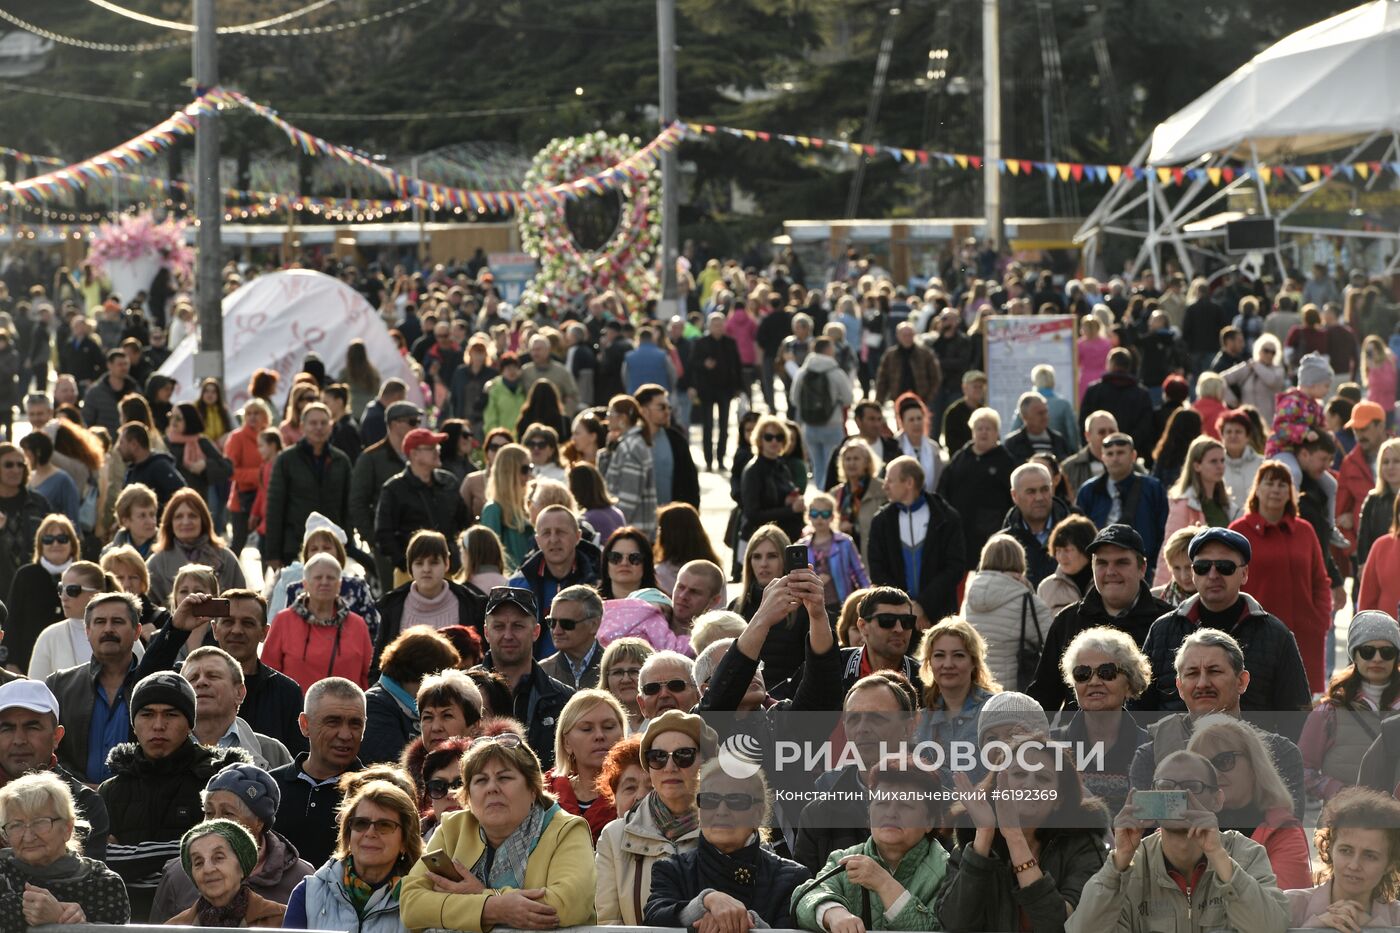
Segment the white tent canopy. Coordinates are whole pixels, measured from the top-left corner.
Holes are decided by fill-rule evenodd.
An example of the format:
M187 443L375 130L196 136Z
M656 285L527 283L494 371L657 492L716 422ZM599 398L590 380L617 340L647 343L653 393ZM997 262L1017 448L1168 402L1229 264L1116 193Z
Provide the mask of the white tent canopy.
M335 278L311 270L286 270L260 276L225 297L222 304L224 332L224 383L231 407L247 401L248 382L257 368L274 369L281 377L274 401L282 404L307 353L315 351L325 364L327 373L333 378L344 370L347 348L354 338L364 341L369 359L384 379L399 377L412 387L418 382L396 347L380 315L359 292ZM175 350L159 371L179 381L174 401L191 401L199 390L193 374L197 339L192 333Z
M1263 51L1229 77L1158 126L1154 132L1147 161L1151 165L1178 165L1207 154L1232 155L1244 161L1331 150L1359 143L1375 132L1400 129L1400 1L1376 0L1300 30Z

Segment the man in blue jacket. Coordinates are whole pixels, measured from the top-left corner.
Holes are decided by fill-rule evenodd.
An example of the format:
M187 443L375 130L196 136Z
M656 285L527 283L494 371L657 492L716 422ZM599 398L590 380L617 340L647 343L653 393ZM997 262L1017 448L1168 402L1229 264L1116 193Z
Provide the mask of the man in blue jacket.
M1076 504L1100 529L1120 522L1134 527L1143 539L1148 562L1147 581L1150 585L1163 541L1168 510L1166 491L1157 479L1135 472L1136 452L1133 438L1128 433L1116 432L1105 438L1102 445L1103 474L1084 483L1078 491Z

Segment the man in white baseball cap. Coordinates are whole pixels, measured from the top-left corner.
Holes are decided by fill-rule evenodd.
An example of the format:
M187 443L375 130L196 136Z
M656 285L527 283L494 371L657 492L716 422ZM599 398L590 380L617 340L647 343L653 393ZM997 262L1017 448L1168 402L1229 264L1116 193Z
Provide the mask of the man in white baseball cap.
M83 854L93 859L105 859L110 820L106 807L99 795L57 764L56 750L64 734L59 705L52 692L41 680L18 679L0 685L0 785L29 772L51 771L67 784L73 796L78 816L91 824L83 845Z

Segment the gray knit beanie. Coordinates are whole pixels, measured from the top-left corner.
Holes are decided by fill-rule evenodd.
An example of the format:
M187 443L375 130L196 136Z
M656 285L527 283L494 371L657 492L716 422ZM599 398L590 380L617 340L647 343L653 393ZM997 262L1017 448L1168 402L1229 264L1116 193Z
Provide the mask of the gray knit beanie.
M1357 613L1351 620L1348 631L1347 646L1348 658L1355 654L1356 649L1372 641L1387 641L1400 650L1400 626L1397 621L1381 610L1368 610Z
M1297 384L1301 387L1332 380L1334 373L1327 355L1317 352L1312 352L1303 356L1299 363L1298 371Z
M977 725L977 734L979 742L990 729L1009 724L1016 724L1023 727L1026 732L1033 734L1049 735L1049 721L1041 705L1026 694L1013 691L1008 691L994 695L986 700L980 712Z

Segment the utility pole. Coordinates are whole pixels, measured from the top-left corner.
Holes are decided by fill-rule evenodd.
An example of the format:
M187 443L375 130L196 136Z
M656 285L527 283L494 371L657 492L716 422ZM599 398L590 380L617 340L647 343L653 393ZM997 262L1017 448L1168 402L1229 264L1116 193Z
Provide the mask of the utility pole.
M680 312L679 290L676 269L679 252L678 233L679 180L676 153L672 150L661 153L662 198L661 213L661 268L660 273L662 292L657 311L658 319L664 322ZM677 119L675 19L675 0L657 0L657 22L659 73L659 106L662 128L668 126Z
M222 192L220 178L220 151L217 115L212 111L199 115L196 137L196 168L195 191L197 220L195 301L200 329L199 350L194 359L195 379L213 377L222 380L224 375L222 301L220 276L221 254ZM215 10L215 0L194 0L193 74L197 92L207 91L218 83Z
M424 212L421 200L418 195L414 195L413 208L413 219L417 228L417 238L416 257L421 265L425 255L424 244ZM414 155L411 161L411 173L415 181L420 179L420 156Z
M1002 246L1002 220L1001 182L999 164L1001 157L1001 91L999 23L999 0L983 0L984 142L983 168L984 176L984 220L985 238L993 241L998 249Z

